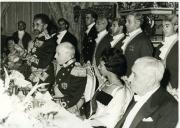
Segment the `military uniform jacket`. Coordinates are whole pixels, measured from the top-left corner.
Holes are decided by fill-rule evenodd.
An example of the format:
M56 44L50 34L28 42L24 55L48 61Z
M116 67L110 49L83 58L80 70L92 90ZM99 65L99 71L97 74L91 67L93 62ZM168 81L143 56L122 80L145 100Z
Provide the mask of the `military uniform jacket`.
M125 50L125 56L127 60L127 75L129 76L131 72L131 68L134 63L138 58L146 56L152 56L153 52L153 47L151 42L147 36L142 32L139 34L130 41L127 46Z
M55 36L51 38L44 41L45 42L41 45L43 46L37 47L36 46L35 51L32 52L32 55L36 56L37 60L36 62L32 63L32 67L33 66L37 68L41 68L43 69L47 67L52 61L54 57L56 48L56 40Z
M60 92L65 96L60 99L61 103L63 103L63 107L68 108L69 108L77 104L77 103L81 98L83 95L85 89L87 78L86 76L77 75L80 73L72 73L75 67L75 63L73 63L66 67L62 67L58 72L56 75L55 80L57 86L58 84L58 88L60 91Z
M85 63L89 60L91 63L93 60L93 56L96 44L95 40L97 37L97 31L95 27L95 24L91 29L88 34L86 33L84 34L83 45L82 53L83 55L83 59Z

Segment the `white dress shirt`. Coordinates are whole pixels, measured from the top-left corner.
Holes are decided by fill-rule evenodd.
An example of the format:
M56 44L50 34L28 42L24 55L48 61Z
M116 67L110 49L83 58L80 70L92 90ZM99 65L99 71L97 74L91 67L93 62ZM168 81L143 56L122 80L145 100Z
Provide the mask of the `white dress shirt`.
M145 103L150 97L154 92L155 94L155 91L157 91L159 87L156 88L147 93L143 96L134 95L136 96L134 96L134 100L137 101L137 102L131 110L127 116L123 126L122 128L129 128L134 119L138 112Z
M58 37L57 41L57 44L60 44L62 39L67 32L67 30L66 30L59 32L60 33L56 36Z
M97 102L97 109L96 113L89 118L90 119L85 120L85 122L91 124L91 126L106 126L108 128L114 128L118 121L121 119L127 108L127 107L131 100L133 95L132 91L128 87L124 86L125 87L121 88L118 86L112 92L113 99L111 100L107 106L104 105L98 101Z
M22 47L23 47L22 41L23 35L24 37L25 31L23 29L22 31L18 31L18 36L19 40L18 44Z
M95 56L97 48L100 42L108 33L108 31L106 29L98 33L96 40L95 38L96 44L96 45L93 56L93 64L96 65L96 61ZM100 71L98 70L97 70L98 72Z
M96 40L95 38L96 44L100 44L99 43L104 37L104 36L108 34L108 31L106 29L98 33Z
M173 44L171 43L175 43L178 38L178 35L176 34L174 34L168 37L165 37L165 39L163 43L162 41L163 45L160 49L161 52L159 56L163 61L167 55L167 53L170 49Z
M130 41L135 37L142 32L141 28L139 28L137 29L132 32L130 32L128 36L125 36L127 37L123 40L123 44L121 48L123 51L124 54L126 49L126 48Z
M110 42L112 49L118 42L119 41L124 37L124 33L123 33L113 36L113 41Z
M88 26L86 32L87 35L91 29L95 24L95 22L94 22L89 25Z

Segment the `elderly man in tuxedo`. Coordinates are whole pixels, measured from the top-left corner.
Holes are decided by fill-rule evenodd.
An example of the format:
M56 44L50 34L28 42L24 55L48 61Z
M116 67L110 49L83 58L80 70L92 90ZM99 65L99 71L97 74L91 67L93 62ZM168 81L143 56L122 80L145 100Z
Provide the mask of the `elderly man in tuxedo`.
M131 68L136 59L137 59L144 56L152 56L153 52L153 48L152 44L150 40L144 33L140 27L143 23L143 16L141 14L133 12L130 12L126 18L126 24L125 24L127 29L128 35L123 41L123 43L122 47L121 47L123 51L125 56L126 56L128 68L127 69L127 76L129 76L131 71Z
M129 78L131 90L135 93L134 97L132 101L129 105L123 117L117 124L115 128L173 128L176 126L178 119L178 104L174 97L172 96L161 87L160 86L160 82L163 76L164 70L164 66L162 62L152 57L144 57L137 59L132 67L132 72Z

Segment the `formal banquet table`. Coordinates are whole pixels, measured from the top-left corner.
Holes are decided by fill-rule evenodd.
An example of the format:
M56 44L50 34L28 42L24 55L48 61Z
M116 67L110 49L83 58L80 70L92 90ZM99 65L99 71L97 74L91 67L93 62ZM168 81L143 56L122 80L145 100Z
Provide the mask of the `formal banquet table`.
M39 84L37 83L36 85L32 86L31 82L25 80L23 76L20 72L14 70L9 72L4 68L5 73L5 77L4 80L0 79L0 103L1 101L0 110L0 128L89 128L87 127L92 128L87 123L80 118L78 118L75 114L71 113L64 108L59 104L55 102L54 102L52 97L49 93L48 91L42 93L42 92L38 91L38 88L40 88L46 85L45 83Z

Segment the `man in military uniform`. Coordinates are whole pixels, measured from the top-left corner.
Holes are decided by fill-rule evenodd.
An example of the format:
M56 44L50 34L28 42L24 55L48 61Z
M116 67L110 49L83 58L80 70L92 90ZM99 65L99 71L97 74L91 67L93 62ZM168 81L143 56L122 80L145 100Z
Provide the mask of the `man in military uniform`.
M75 64L76 59L74 58L75 56L75 49L73 45L71 43L67 42L63 42L56 47L56 52L55 56L56 60L55 69L55 85L54 89L55 97L58 97L59 100L61 105L65 108L71 112L76 113L79 108L78 107L79 102L80 102L84 92L87 79L86 74L86 70L83 68L79 66L78 67L76 62Z
M35 37L35 39L31 42L30 42L28 46L28 50L22 52L21 51L22 55L31 69L31 71L27 74L29 80L34 83L38 82L49 83L49 84L46 89L50 90L51 86L52 84L53 86L54 79L52 78L53 74L51 70L53 70L52 60L53 60L55 54L56 44L56 36L53 36L50 31L51 26L49 17L45 14L38 14L34 16L33 22L33 26Z

